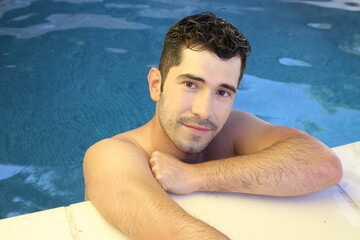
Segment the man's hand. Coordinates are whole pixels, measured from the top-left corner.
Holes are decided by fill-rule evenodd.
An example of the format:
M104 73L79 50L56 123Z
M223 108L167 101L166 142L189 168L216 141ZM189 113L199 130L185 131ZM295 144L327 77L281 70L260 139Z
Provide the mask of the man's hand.
M196 180L197 178L195 165L185 163L174 157L170 155L157 151L153 152L149 161L152 173L157 181L164 190L170 192L177 194L188 194L193 192L198 189Z

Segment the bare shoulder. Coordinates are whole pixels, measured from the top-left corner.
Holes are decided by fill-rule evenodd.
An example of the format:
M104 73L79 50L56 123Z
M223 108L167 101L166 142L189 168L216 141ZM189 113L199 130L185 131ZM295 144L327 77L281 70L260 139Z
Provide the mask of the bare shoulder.
M256 124L257 125L265 125L269 124L256 116L250 113L244 111L238 110L233 110L231 113L227 122L228 127L232 128L235 127L239 128L240 127L244 127L244 128L248 127L248 125Z
M123 165L130 161L133 162L137 159L139 159L138 163L139 162L146 160L147 163L147 154L143 150L136 142L136 141L126 136L119 136L116 138L110 138L104 139L96 143L89 148L86 153L84 159L84 164L94 162L102 164L108 162L114 162Z
M230 115L222 131L227 137L235 140L238 141L244 138L244 140L248 139L248 134L249 134L255 130L259 130L259 128L264 128L270 125L270 124L262 120L254 115L244 111L237 110L233 110Z
M276 125L269 123L250 113L242 111L236 110L232 111L226 124L224 127L224 131L228 132L230 134L237 154L248 154L262 150L282 140L292 136L299 135L305 135L305 133L299 130L289 127Z
M130 139L122 137L123 138L111 138L102 140L96 143L88 149L85 155L83 163L84 178L86 187L85 192L85 199L90 200L98 199L106 195L110 196L111 194L125 187L132 182L144 181L145 182L155 182L148 163L148 156L137 144Z
M243 154L243 151L239 152L240 147L242 148L246 148L245 143L248 142L251 135L248 128L255 128L253 127L249 126L255 122L262 122L257 125L267 124L253 115L243 111L233 110L230 115L222 130L218 134L209 145L207 149L207 154L211 160L215 159L219 159L231 157Z

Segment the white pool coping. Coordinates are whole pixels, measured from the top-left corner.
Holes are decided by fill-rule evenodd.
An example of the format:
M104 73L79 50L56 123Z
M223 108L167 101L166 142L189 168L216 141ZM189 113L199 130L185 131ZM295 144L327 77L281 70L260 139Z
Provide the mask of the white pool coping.
M187 212L215 227L226 234L232 239L272 240L287 239L296 240L313 239L340 240L338 239L355 240L360 239L360 142L333 148L342 161L344 172L344 177L338 185L313 194L297 197L273 197L226 193L196 193L185 196L179 196L171 195ZM58 240L96 240L100 239L113 240L129 239L104 220L90 202L82 202L71 205L0 220L0 240L43 240L47 239Z

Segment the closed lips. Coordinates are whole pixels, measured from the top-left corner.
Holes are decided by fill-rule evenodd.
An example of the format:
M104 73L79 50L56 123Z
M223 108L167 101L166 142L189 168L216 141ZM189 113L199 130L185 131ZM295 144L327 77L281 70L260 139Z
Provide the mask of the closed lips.
M184 124L184 126L198 130L203 131L208 131L212 130L212 129L199 126L195 125L190 125Z

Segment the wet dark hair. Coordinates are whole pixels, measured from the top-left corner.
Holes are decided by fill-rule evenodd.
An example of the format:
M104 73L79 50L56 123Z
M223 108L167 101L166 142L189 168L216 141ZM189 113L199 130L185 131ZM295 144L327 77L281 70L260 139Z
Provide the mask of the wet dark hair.
M249 42L245 36L233 25L210 12L204 12L199 14L194 15L183 18L170 28L165 37L159 68L161 73L162 80L161 87L161 91L163 90L163 86L168 73L171 67L179 65L181 62L181 53L184 48L188 48L194 50L207 50L216 54L220 58L226 60L238 55L241 59L241 67L238 85L242 78L247 62L247 58L251 51L251 47Z

